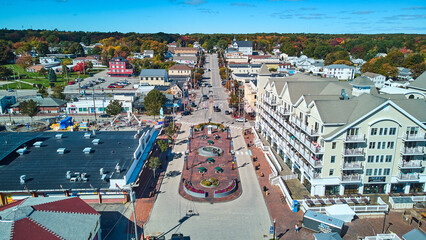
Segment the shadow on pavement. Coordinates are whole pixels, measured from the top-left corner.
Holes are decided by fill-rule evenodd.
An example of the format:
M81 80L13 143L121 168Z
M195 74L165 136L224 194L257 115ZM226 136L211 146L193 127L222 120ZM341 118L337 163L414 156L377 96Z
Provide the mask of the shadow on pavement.
M134 223L127 218L121 213L117 211L98 211L101 215L101 224L102 238L106 240L113 240L122 238L124 236L134 237ZM138 233L142 233L142 230L138 225Z

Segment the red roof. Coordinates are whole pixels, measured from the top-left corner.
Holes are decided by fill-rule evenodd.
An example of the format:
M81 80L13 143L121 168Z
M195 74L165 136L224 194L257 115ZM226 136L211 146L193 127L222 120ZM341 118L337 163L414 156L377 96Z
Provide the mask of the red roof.
M19 205L24 199L20 200L17 201L6 205L0 206L0 211L2 211L15 206Z
M28 218L24 218L22 219L14 222L12 239L21 239L42 240L51 240L64 239L60 237L49 231L43 226L40 225L33 221Z
M62 200L33 206L34 210L41 211L48 211L65 212L74 213L91 214L95 214L99 215L99 213L83 201L80 199L76 197L71 197L66 199Z

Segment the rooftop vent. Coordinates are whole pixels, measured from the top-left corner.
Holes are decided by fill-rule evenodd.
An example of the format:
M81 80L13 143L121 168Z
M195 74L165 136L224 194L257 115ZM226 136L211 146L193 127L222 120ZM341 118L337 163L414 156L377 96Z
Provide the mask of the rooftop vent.
M86 154L90 154L92 152L92 148L91 147L87 147L83 149L83 152Z
M27 149L26 147L22 148L21 148L16 151L18 154L22 156L22 155L26 153Z
M71 171L67 171L66 175L66 179L70 180L71 178Z
M95 139L91 142L95 145L98 145L100 143L100 139Z
M66 150L66 148L58 148L57 151L58 154L64 154Z
M107 174L103 174L101 178L102 181L107 181Z
M92 135L95 136L96 136L96 132L94 128L92 131Z
M341 89L341 94L340 99L343 100L348 100L349 99L348 95L345 91L345 89Z
M63 135L64 134L56 134L55 137L57 139L62 139Z
M119 173L121 172L121 168L118 162L117 165L115 167L116 172Z
M20 184L25 184L26 180L26 175L21 175L20 178Z
M81 173L81 179L83 182L87 182L88 180L87 176L86 178L87 173Z
M33 146L37 148L40 148L42 146L43 142L42 141L38 141L34 143Z
M104 173L104 168L100 168L100 175L103 175Z
M88 139L91 138L92 134L90 133L85 133L84 136L84 138Z

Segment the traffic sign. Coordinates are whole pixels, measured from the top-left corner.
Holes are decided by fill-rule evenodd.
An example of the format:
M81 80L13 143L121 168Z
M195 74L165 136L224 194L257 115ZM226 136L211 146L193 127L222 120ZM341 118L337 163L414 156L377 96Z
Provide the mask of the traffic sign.
M274 233L274 228L275 227L271 226L270 227L269 233L272 234Z

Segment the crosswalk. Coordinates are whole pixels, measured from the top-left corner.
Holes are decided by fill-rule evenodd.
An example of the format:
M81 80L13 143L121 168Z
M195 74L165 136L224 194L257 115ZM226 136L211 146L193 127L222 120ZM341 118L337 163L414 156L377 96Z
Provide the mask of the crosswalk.
M184 121L180 121L178 122L184 125L188 125L192 126L193 125L197 125L197 123ZM229 125L230 128L241 130L243 129L243 127L238 125ZM248 128L247 125L246 128Z

